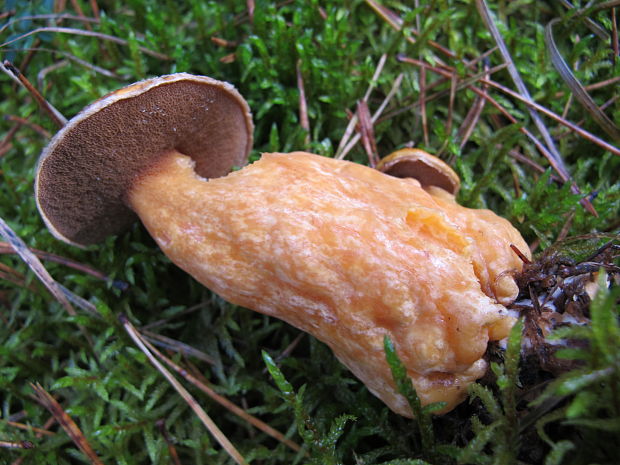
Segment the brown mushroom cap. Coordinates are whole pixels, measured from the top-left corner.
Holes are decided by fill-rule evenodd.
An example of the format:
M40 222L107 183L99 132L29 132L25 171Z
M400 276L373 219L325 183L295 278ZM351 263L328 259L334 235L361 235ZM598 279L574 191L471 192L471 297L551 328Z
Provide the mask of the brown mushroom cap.
M411 177L417 179L424 186L437 186L452 194L456 195L460 187L460 178L452 168L440 159L420 149L410 148L404 148L393 153L382 159L379 163L376 168L385 173L397 177L404 178Z
M38 209L52 234L63 241L80 246L96 243L127 228L137 217L126 205L124 196L134 180L163 154L175 150L191 157L196 162L195 170L201 177L210 178L224 176L235 166L245 166L252 143L253 124L249 107L241 95L229 84L206 77L180 73L141 81L107 95L85 108L57 133L42 153L37 166L35 192Z

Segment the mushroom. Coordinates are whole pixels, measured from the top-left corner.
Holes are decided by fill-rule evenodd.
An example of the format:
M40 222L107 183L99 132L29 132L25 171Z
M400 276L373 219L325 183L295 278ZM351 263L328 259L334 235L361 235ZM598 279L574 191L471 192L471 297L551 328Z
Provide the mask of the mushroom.
M405 178L411 177L419 180L423 186L436 186L453 195L456 195L460 187L460 180L458 176L451 167L440 159L420 149L412 148L405 148L397 151L380 160L375 168L385 173L396 177Z
M245 165L252 145L253 125L250 110L245 100L230 84L207 77L179 73L141 81L106 95L84 109L67 123L54 137L39 159L35 182L35 194L38 208L48 228L54 236L73 245L84 246L102 241L105 237L120 233L137 219L127 202L127 193L132 185L148 167L153 166L166 154L183 154L193 159L196 173L208 179L225 175L234 167Z
M466 209L457 204L452 193L413 178L400 179L362 165L303 152L264 154L259 161L220 178L231 166L243 164L251 139L248 107L231 87L206 78L177 75L139 83L117 92L88 107L55 136L42 155L36 179L37 204L45 221L56 237L78 245L92 243L126 225L135 213L166 255L181 268L228 301L282 319L325 342L337 357L396 413L411 417L410 407L396 389L384 355L383 338L389 335L423 403L445 401L447 412L466 397L466 387L486 372L484 356L488 341L505 337L514 321L502 304L516 298L509 271L520 268L521 261L510 253L509 243L528 250L519 233L506 221L487 211Z

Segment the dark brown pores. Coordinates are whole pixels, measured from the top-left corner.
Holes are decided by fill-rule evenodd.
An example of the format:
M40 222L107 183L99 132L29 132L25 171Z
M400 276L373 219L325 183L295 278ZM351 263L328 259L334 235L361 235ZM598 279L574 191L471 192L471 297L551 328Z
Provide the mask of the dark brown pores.
M175 150L191 157L196 163L196 172L206 178L220 177L227 174L235 166L244 166L250 149L252 126L247 105L231 86L211 80L219 85L189 80L164 81L138 95L133 95L134 86L139 92L150 83L139 83L105 97L84 110L56 135L40 159L37 182L39 207L47 222L53 225L56 234L78 245L86 245L99 242L109 235L118 233L136 220L136 215L125 204L125 194L134 180L163 154Z

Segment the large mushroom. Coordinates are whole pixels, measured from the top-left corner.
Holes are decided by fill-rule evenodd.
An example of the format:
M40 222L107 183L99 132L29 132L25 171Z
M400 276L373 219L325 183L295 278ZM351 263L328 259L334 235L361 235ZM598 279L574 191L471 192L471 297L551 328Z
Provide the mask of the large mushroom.
M524 251L528 248L519 234L507 221L486 210L470 210L457 205L452 194L426 174L406 169L411 178L401 179L361 165L302 152L286 154L264 154L258 162L224 176L232 166L243 166L251 143L251 123L247 105L232 87L208 78L181 74L145 81L116 92L86 108L55 136L40 158L36 180L37 204L48 227L58 238L77 245L91 244L121 230L137 215L166 255L176 264L230 302L283 319L328 344L340 360L394 411L410 417L409 405L396 390L384 356L383 339L388 334L403 361L423 403L445 400L447 412L465 398L467 386L484 374L487 365L483 358L489 339L505 338L513 321L503 306L516 297L516 287L510 273L521 268L521 262L510 250L511 243ZM426 153L427 166L439 160Z

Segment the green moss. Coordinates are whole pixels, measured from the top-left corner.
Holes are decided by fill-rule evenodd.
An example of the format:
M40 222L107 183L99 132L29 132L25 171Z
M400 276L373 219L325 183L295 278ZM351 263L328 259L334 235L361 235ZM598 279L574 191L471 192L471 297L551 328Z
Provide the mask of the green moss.
M80 250L53 239L38 216L32 194L33 173L39 153L48 140L36 127L22 125L8 138L16 116L52 132L57 130L28 94L5 75L0 75L0 136L12 144L0 160L0 214L29 245L82 263L107 275L106 281L48 260L44 265L57 281L77 295L97 304L98 315L79 310L72 318L16 256L4 254L0 260L14 280L0 280L0 417L42 428L51 414L33 400L30 382L37 382L53 394L76 421L103 463L171 463L169 447L157 424L162 421L183 464L232 463L185 403L128 338L115 316L124 312L136 326L151 325L153 331L191 346L197 353L170 352L174 360L208 379L214 388L305 447L298 453L248 425L190 385L192 393L249 462L263 465L298 463L414 464L611 463L620 455L616 439L620 420L618 292L600 292L591 309L593 325L558 331L557 338L578 337L587 349L564 349L561 356L584 361L580 368L551 381L541 397L528 398L518 384L525 374L518 369L519 334L513 333L506 353L494 364L491 379L472 387L471 399L446 416L430 418L428 408L416 407L415 395L388 343L386 352L401 391L420 412L417 422L394 415L345 369L324 345L283 323L224 302L170 264L139 225L101 245ZM465 86L457 86L450 104L451 82L430 70L426 71L427 122L424 128L420 112L420 68L396 59L397 54L454 67L460 77L483 72L484 60L468 69L464 63L476 59L495 46L473 3L456 0L421 1L415 10L405 2L383 2L408 26L421 26L421 36L395 30L363 0L256 2L253 18L249 18L246 1L111 0L99 2L101 21L88 25L96 32L124 39L121 44L99 38L44 31L0 48L1 57L19 65L34 84L40 74L42 94L69 118L93 100L118 87L145 77L183 71L231 81L251 104L256 125L253 160L263 151L307 150L333 157L357 101L363 98L383 53L388 57L367 104L374 113L401 72L404 80L374 128L380 156L411 142L451 161L464 181L459 200L467 206L489 208L510 219L528 240L550 246L564 229L569 235L618 232L620 213L620 158L549 119L544 119L580 192L554 181L555 173L522 129L539 136L525 105L489 87L488 92L518 121L514 124L487 102L462 148L462 125L478 97ZM525 0L488 2L523 80L537 102L606 140L606 134L570 94L547 56L543 29L555 16L563 19L554 29L559 48L585 86L619 76L620 63L607 42L593 33L587 19L611 34L611 10L590 9L578 16L556 3ZM85 463L86 459L64 432L42 437L0 421L0 441L32 441L33 450L1 449L8 463L23 455L27 463ZM4 12L15 10L0 33L2 43L42 26L86 29L86 24L76 20L23 19L27 16L54 13L54 2L5 1ZM617 83L590 91L597 104L610 103L606 111L612 121L620 121ZM304 82L310 131L300 127L298 70ZM347 158L367 164L366 152L358 145ZM515 88L505 69L491 77L509 88ZM543 167L542 173L515 159L515 152ZM587 196L599 215L593 217L578 202ZM502 64L502 57L495 51L487 57L490 67ZM525 452L532 443L539 445L536 457ZM89 17L91 2L78 2ZM436 42L452 52L451 57L434 46ZM219 45L213 38L225 39L229 46Z

